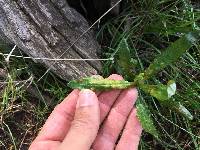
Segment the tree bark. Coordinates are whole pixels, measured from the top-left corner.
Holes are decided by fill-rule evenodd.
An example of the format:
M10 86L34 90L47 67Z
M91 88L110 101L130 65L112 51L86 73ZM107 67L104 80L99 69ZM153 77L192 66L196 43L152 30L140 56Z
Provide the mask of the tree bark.
M0 38L2 38L17 45L20 48L27 54L32 57L47 58L60 58L61 54L63 56L61 58L79 59L84 58L97 58L97 52L100 48L100 47L94 37L92 30L83 35L78 42L71 46L73 42L83 34L85 30L89 28L87 21L75 10L69 6L66 0L0 0ZM57 61L56 63L51 61L43 60L39 60L39 62L45 64L47 68L51 67L52 72L53 71L62 78L66 80L69 80L98 73L101 69L101 65L100 61L67 61L63 62Z

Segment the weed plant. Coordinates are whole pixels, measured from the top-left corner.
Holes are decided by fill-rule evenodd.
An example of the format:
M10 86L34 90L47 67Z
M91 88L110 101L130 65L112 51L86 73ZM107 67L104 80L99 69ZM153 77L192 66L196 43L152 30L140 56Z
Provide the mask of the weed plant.
M99 33L98 38L104 46L105 39L112 42L106 44L104 57L113 57L118 58L114 62L107 62L104 67L104 72L105 76L113 72L116 72L124 75L126 80L130 81L140 72L144 72L157 56L162 53L176 41L190 32L199 32L200 7L197 1L181 0L164 0L160 1L154 0L142 0L138 1L127 1L123 3L123 11L120 16L104 24ZM177 91L173 98L175 102L182 103L192 114L194 118L192 121L182 116L176 111L171 110L169 107L165 107L155 98L140 90L138 103L143 104L148 111L148 116L152 118L157 131L159 138L156 138L149 134L144 132L142 138L140 145L140 149L200 149L199 137L200 133L199 129L200 121L200 117L199 113L200 109L200 84L199 80L200 74L200 55L199 42L197 42L182 55L178 60L161 71L155 76L148 81L148 84L166 84L166 82L172 79L177 82ZM118 48L119 44L125 37L129 46L130 55L123 57ZM174 56L179 48L174 48ZM184 42L180 43L180 47L186 43ZM116 61L121 58L121 63ZM129 62L124 61L129 59Z
M122 74L127 81L131 82L140 72L144 72L153 61L158 56L162 53L176 41L190 33L199 32L200 28L200 6L198 0L142 0L123 0L121 8L122 11L119 16L109 19L108 21L102 22L97 35L97 39L102 46L102 58L116 58L112 61L107 61L104 66L102 75L105 77L112 73ZM0 56L0 68L4 68L6 76L1 77L0 87L1 91L0 102L0 149L27 149L29 145L52 110L71 90L67 87L67 82L60 79L52 73L48 73L40 82L36 82L45 71L45 69L32 61L21 58L10 58L9 63L5 62L5 56ZM139 96L137 105L143 107L139 110L145 110L145 118L150 118L147 121L153 124L153 132L146 130L143 133L139 148L140 150L155 149L161 150L164 149L191 149L200 150L200 132L199 128L200 124L200 46L198 38L177 61L169 65L145 82L149 85L165 84L170 80L175 80L178 89L173 97L174 102L181 103L191 114L194 118L190 120L176 111L163 104L157 99L143 90L139 89ZM13 46L6 46L1 41L0 50L1 53L9 53ZM121 50L118 48L125 38L128 47ZM25 56L18 48L14 54ZM180 43L180 48L186 43ZM175 54L177 49L173 49Z

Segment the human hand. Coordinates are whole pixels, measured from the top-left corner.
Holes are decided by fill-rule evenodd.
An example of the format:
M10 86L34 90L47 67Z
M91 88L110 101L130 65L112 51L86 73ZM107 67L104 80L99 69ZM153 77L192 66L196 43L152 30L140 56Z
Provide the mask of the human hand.
M31 145L29 149L32 150L62 150L66 149L71 150L87 150L91 149L96 150L111 150L115 148L117 150L136 150L138 146L142 129L140 124L136 116L136 110L133 106L137 98L137 90L134 88L130 89L122 90L115 90L103 92L97 92L95 93L90 90L74 90L58 105L55 108L38 135ZM111 75L109 79L119 80L123 79L120 75Z

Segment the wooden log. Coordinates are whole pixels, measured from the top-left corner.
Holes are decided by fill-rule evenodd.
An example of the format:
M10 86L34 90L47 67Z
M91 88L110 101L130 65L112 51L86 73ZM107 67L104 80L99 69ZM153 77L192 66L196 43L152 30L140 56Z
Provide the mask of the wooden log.
M94 37L94 36L91 30L85 34L73 45L74 41L80 37L89 27L87 22L75 9L71 8L65 0L16 0L18 1L10 0L0 0L0 31L1 37L15 44L20 48L27 54L32 57L47 58L63 58L73 59L90 58L98 59L97 52L100 48L100 47ZM101 65L100 61L67 61L63 62L57 61L56 63L51 61L43 60L38 60L38 62L45 64L47 68L51 67L51 70L55 72L57 75L66 80L69 80L86 76L99 73L101 69Z

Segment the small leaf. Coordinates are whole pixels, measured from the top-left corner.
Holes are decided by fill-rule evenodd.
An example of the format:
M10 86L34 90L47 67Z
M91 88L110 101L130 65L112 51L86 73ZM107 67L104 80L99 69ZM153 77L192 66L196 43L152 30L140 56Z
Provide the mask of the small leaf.
M164 52L155 59L153 63L151 63L149 67L145 70L144 74L145 78L145 80L150 78L150 77L154 75L163 69L168 65L178 60L179 56L180 58L184 52L192 47L195 42L199 39L200 35L199 31L195 31L197 32L191 32L187 34L180 38L169 46Z
M173 96L174 94L175 96L176 90L176 83L172 80L170 80L167 84L167 90L168 96L169 98Z
M88 77L90 78L84 78L77 80L70 81L68 84L68 86L74 89L85 89L98 90L102 90L119 89L124 89L135 86L133 82L129 82L124 80L117 80L103 79L92 77Z
M176 90L176 86L175 82L171 80L172 81L169 81L167 85L160 84L156 85L141 84L137 85L145 92L148 93L152 96L156 98L161 101L164 101L169 99L174 95L175 95Z
M134 80L135 75L134 75L133 71L134 71L135 66L137 63L132 57L131 59L130 49L126 39L124 37L119 44L117 48L117 54L115 58L116 65L115 66L117 67L115 67L118 73L122 74L125 78L125 79L130 80Z
M147 106L144 105L140 103L141 104L137 104L136 106L137 110L137 116L142 126L145 131L151 134L157 138L158 138L158 133L154 125L151 115L151 113L147 107Z
M150 91L150 95L158 99L159 100L163 101L169 99L167 89L168 88L164 85L161 84L159 85L152 86L151 90Z

